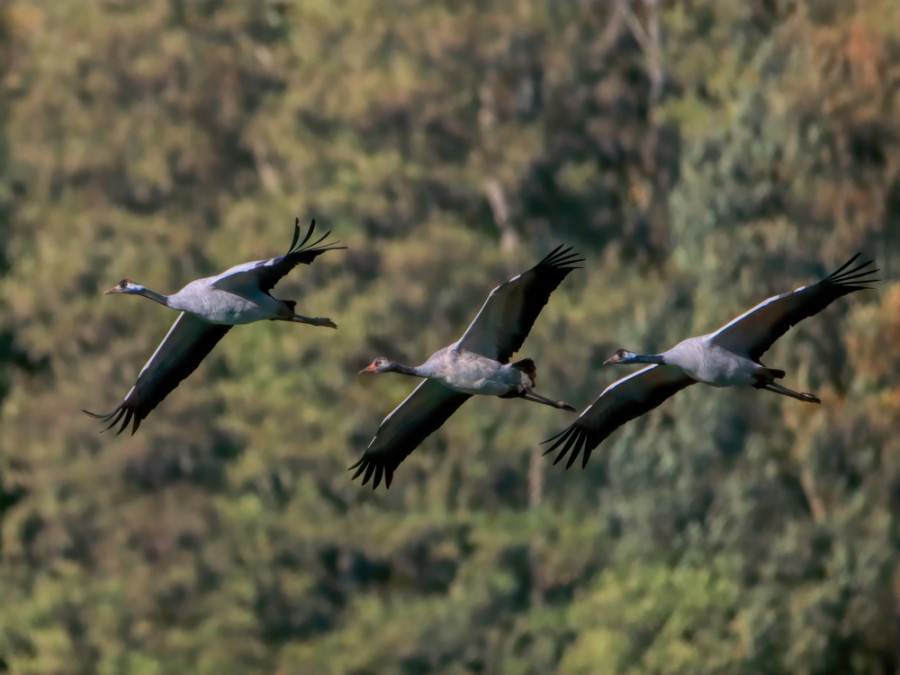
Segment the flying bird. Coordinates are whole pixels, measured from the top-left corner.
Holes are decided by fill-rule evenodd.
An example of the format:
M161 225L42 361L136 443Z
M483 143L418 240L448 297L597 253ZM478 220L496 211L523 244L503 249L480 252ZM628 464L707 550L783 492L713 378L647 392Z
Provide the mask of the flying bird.
M509 359L522 345L538 315L552 293L582 259L570 249L559 246L532 268L493 289L478 314L458 341L435 352L420 366L407 366L383 357L376 358L361 373L394 372L424 378L422 383L384 419L361 459L349 469L357 469L352 478L363 476L363 486L373 477L373 490L384 478L386 487L390 487L395 469L426 437L437 429L472 395L484 395L523 399L574 412L575 408L566 402L549 399L535 392L536 368L531 358L509 363Z
M847 270L861 254L857 254L833 273L817 283L769 298L712 333L683 340L666 352L645 356L620 349L603 363L629 364L633 363L652 364L609 385L591 405L566 429L543 443L552 443L544 455L559 450L553 464L559 463L568 453L567 469L582 453L582 467L586 466L592 451L617 428L651 410L679 391L697 382L719 387L749 386L770 391L807 402L821 403L815 395L792 390L774 381L785 376L785 371L766 367L760 361L761 357L791 326L821 311L836 299L855 291L871 288L868 284L879 281L870 277L878 269L869 269L872 260Z
M273 298L269 293L276 283L298 264L310 264L323 252L347 248L333 243L319 246L330 232L306 246L315 228L315 219L310 225L304 238L300 241L299 219L295 219L294 235L291 245L285 254L274 258L237 265L218 275L192 281L176 293L168 296L157 293L126 278L105 292L139 295L181 312L162 342L141 370L136 382L120 405L108 414L97 414L84 410L89 416L108 422L107 430L121 423L117 436L133 421L132 434L136 432L142 420L185 378L191 374L232 326L266 319L288 321L337 328L329 318L311 318L294 313L296 301Z

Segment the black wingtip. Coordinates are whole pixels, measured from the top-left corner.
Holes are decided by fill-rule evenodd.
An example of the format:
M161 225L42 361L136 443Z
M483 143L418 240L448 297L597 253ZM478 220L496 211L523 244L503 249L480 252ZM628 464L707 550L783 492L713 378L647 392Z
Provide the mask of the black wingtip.
M863 252L858 252L854 255L830 275L829 274L829 278L837 276L845 269L851 265Z
M592 448L589 448L586 443L583 449L582 464L582 470L585 469L591 456Z
M553 443L543 454L546 455L558 450L558 454L553 461L553 466L559 463L565 458L569 456L564 468L569 469L575 462L580 454L582 458L582 470L586 467L594 446L584 432L575 426L572 425L541 443Z
M104 423L109 423L100 431L103 433L112 429L117 426L116 435L120 435L132 423L132 435L136 432L142 420L141 416L137 414L134 410L123 405L111 412L106 414L98 414L82 409L82 412L95 419L101 420Z
M356 470L350 480L354 480L362 476L361 485L364 486L368 483L372 475L374 468L374 464L364 456L359 460L348 468L348 472L356 468ZM373 488L377 486L377 483Z
M551 453L559 444L561 435L562 437L568 430L568 426L567 428L545 440L540 443L542 445L550 443L554 443L548 449L543 452L544 455Z
M315 219L313 218L310 223L310 225L302 241L299 242L296 247L292 248L292 250L298 250L303 248L306 243L312 235L315 229Z
M561 453L564 454L570 451L569 458L565 466L566 471L575 463L580 451L580 444L577 432L573 432L569 437Z
M553 453L561 444L565 442L571 428L572 427L567 427L567 428L542 442L541 444L553 443L543 453L543 455L547 455ZM555 464L561 459L562 455L560 455L552 462Z
M358 461L349 467L347 471L356 470L351 479L352 480L362 476L361 486L365 486L372 479L372 490L376 490L384 479L385 489L389 489L392 482L394 469L388 465L377 464L364 456Z
M537 266L545 266L570 270L575 269L580 269L577 263L584 262L585 258L581 257L579 253L573 251L573 247L561 244L556 247L539 262Z
M299 217L295 217L294 233L293 234L291 245L289 246L288 253L292 252L294 250L300 235L299 224Z
M106 422L110 420L114 415L117 411L105 414L100 414L94 413L85 409L82 409L82 412L94 419L100 420ZM104 433L110 429L115 423L115 421L110 424L102 429L101 429L99 433Z
M303 240L300 244L300 247L304 246L309 239L312 235L315 229L316 223L315 218L312 218L307 233ZM326 233L325 237L326 235L330 233Z
M299 217L295 217L294 232L291 245L288 250L288 254L296 252L304 246L311 236L315 228L315 219L313 218L310 223L308 230L302 241L300 241L300 230L299 225L300 221Z
M856 286L853 290L871 288L863 284L875 283L881 279L870 278L870 275L880 272L880 268L870 268L874 263L874 259L870 259L856 266L851 269L847 269L857 260L862 253L858 252L837 269L824 279L823 283L836 285L849 286Z

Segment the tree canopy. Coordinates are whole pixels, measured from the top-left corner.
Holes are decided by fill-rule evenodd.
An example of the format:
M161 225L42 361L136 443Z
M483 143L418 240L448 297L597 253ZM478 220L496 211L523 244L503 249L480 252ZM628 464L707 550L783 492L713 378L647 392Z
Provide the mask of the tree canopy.
M15 672L533 673L742 672L888 675L900 667L900 79L900 24L893 0L659 0L460 2L254 2L161 0L79 3L8 0L0 5L0 569L0 666ZM766 364L787 371L786 385L820 396L819 407L756 391L690 388L604 441L584 471L553 466L539 443L573 421L569 413L516 400L484 399L464 407L400 466L389 491L364 489L347 474L385 416L416 384L397 374L362 380L356 372L378 354L414 363L460 336L492 287L531 266L562 242L587 259L554 293L519 354L537 362L540 392L584 407L627 369L600 365L619 346L649 353L717 327L770 295L816 281L860 250L881 268L877 290L852 294L792 329L765 357ZM193 279L285 251L294 217L315 220L349 248L292 271L273 294L298 300L298 312L335 319L337 331L267 321L235 328L133 435L105 434L79 411L116 406L176 316L142 299L100 295L124 276L167 294Z

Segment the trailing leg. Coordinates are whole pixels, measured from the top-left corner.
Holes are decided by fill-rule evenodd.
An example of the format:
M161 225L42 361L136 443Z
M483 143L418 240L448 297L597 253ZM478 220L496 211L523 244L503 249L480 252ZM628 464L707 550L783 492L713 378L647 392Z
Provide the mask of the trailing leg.
M564 409L572 412L576 411L575 407L570 404L563 401L555 401L529 390L526 390L519 395L526 400L527 400L539 403L560 409Z
M302 315L295 314L288 320L294 322L308 324L308 325L328 327L333 328L337 328L337 325L329 318L314 318L302 316Z
M756 381L753 386L759 389L763 389L803 401L815 403L821 403L820 399L811 393L797 392L786 387L774 381L775 378L783 378L785 375L785 371L761 366L756 373Z
M821 400L813 394L802 392L797 392L774 382L770 382L758 388L767 390L803 401L814 403L821 403Z

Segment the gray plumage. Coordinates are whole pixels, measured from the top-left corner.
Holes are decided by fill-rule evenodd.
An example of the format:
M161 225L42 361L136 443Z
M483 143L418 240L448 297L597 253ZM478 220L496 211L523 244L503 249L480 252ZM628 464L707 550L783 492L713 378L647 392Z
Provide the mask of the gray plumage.
M294 313L295 301L272 298L269 292L279 280L298 264L310 264L319 255L327 251L347 248L333 244L319 246L329 232L311 244L306 245L315 228L315 220L311 222L305 237L300 241L299 219L295 219L294 237L286 254L274 258L237 265L218 275L193 281L174 294L168 296L157 293L127 279L105 292L140 295L181 312L165 337L140 372L135 384L118 407L108 414L97 414L84 410L86 414L108 423L106 430L120 424L117 434L121 433L133 421L132 434L136 432L142 420L186 377L193 371L232 326L266 319L288 321L337 328L329 318L311 318Z
M785 376L785 371L766 367L759 359L777 339L798 322L817 313L842 296L871 287L867 285L878 280L869 276L879 270L870 268L872 260L847 270L858 257L858 253L833 273L816 284L771 297L744 313L713 333L684 340L662 354L642 355L621 349L603 363L642 363L652 365L610 384L571 426L544 442L551 444L545 454L559 450L553 464L560 462L568 454L567 469L581 453L583 468L594 449L618 427L656 407L675 393L697 382L719 387L751 386L812 403L821 402L814 394L794 391L774 381Z
M362 476L363 485L373 478L373 490L384 478L386 487L390 486L394 470L426 437L438 428L472 395L491 395L506 398L521 398L553 407L575 411L568 403L546 398L533 391L536 379L536 368L531 358L508 363L510 358L522 345L538 315L554 290L582 259L560 245L533 268L494 289L469 327L457 342L434 353L421 366L407 366L380 356L361 372L375 373L394 372L425 378L424 382L384 419L361 459L349 469L356 469L353 479Z

